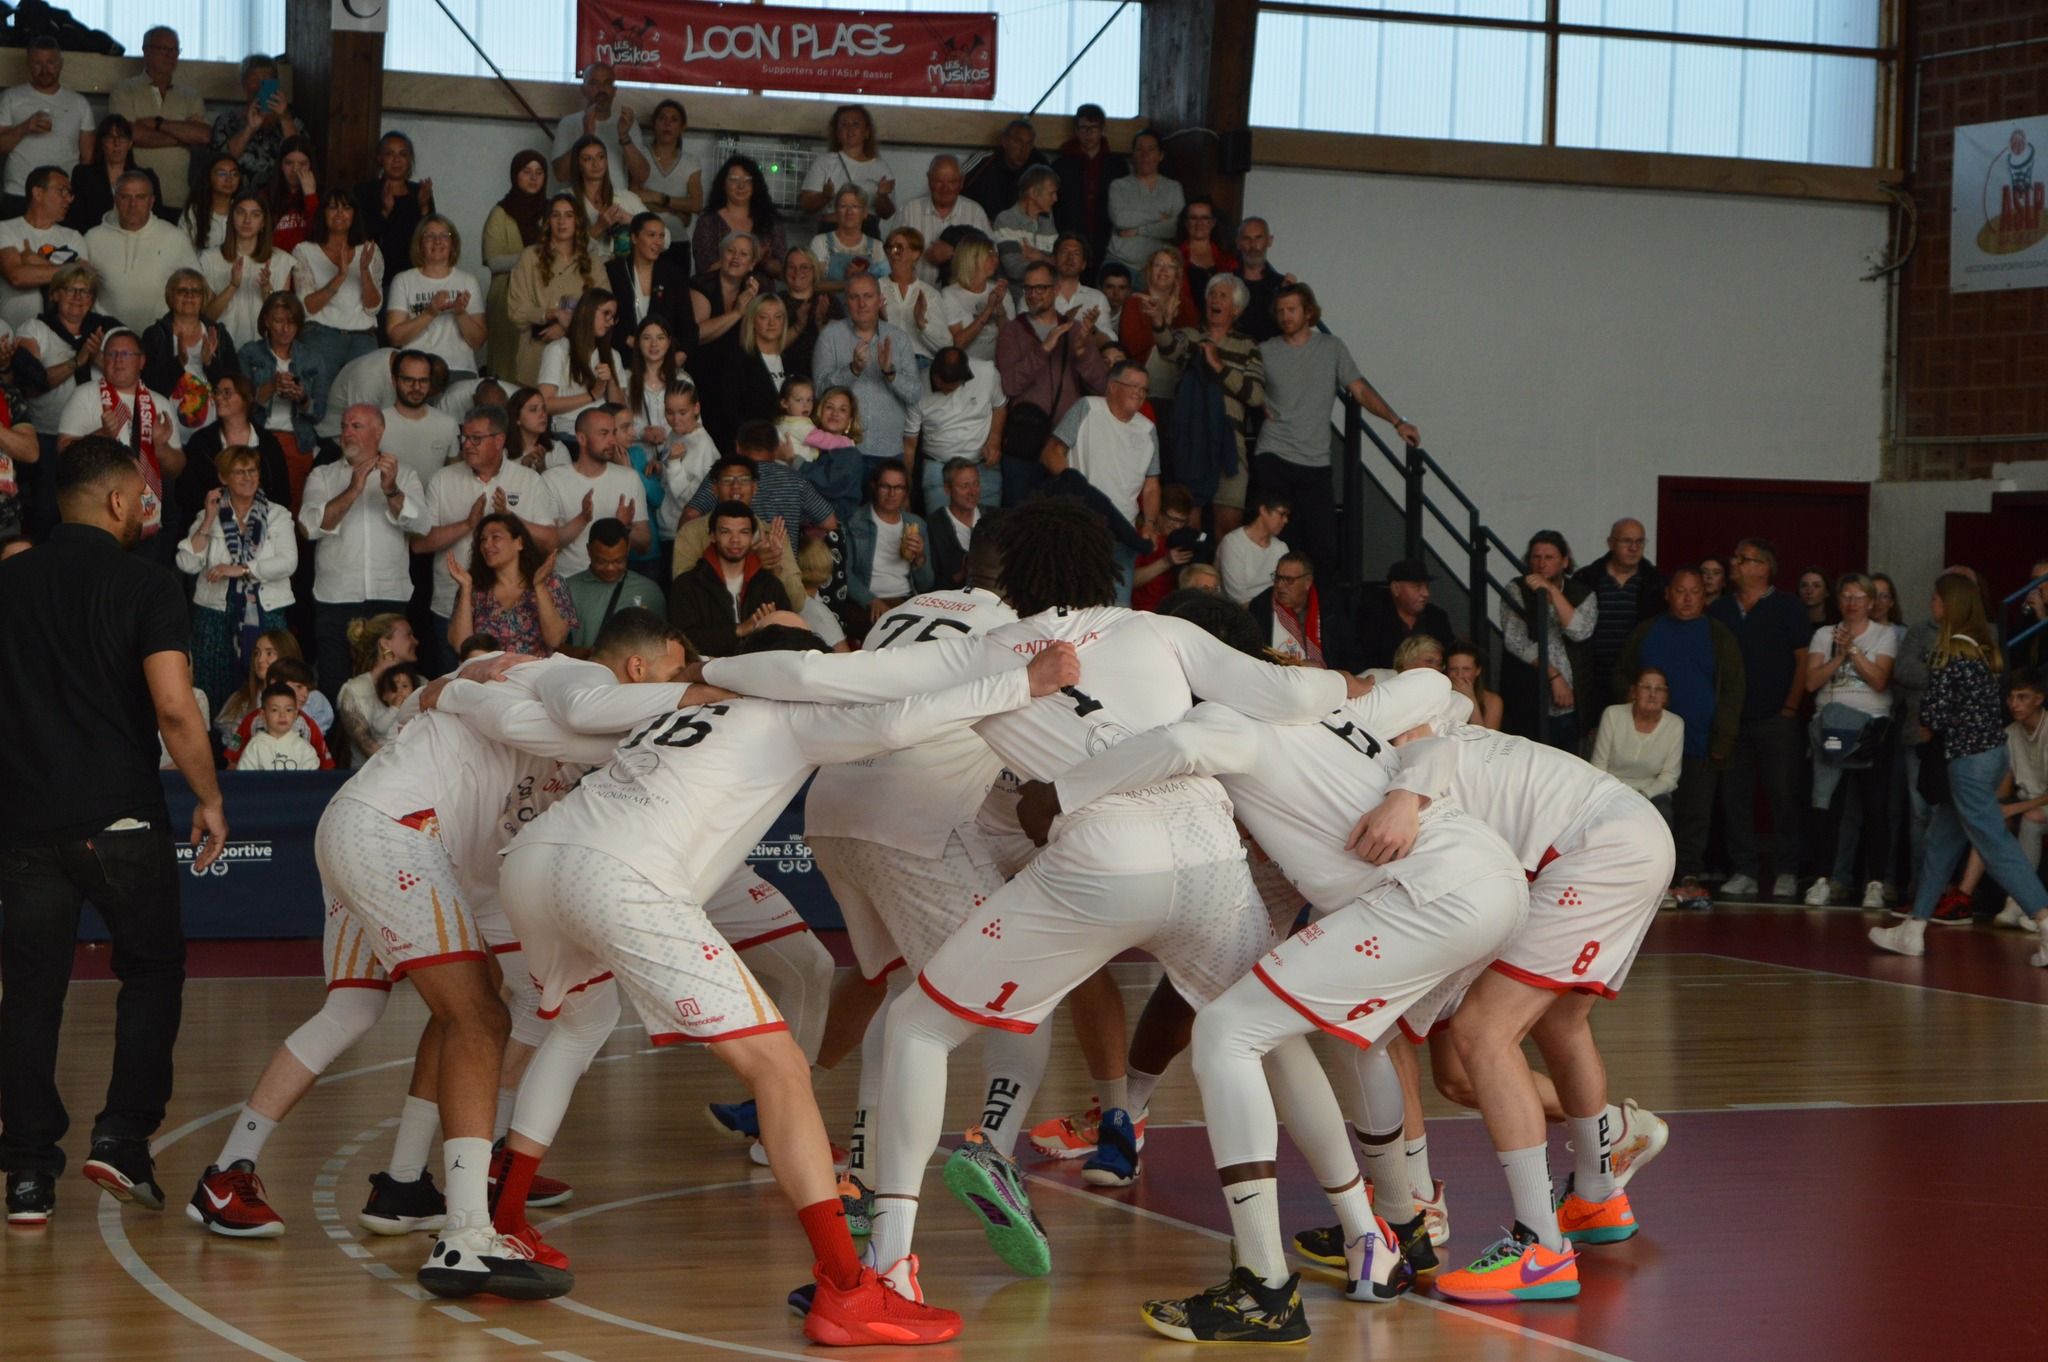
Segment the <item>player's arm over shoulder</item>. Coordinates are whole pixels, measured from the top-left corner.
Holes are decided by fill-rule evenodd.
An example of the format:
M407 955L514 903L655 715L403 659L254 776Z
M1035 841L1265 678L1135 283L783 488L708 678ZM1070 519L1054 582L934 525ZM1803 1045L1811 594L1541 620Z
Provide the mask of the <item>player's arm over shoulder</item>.
M1342 672L1310 668L1286 667L1252 658L1225 644L1191 622L1168 616L1145 616L1178 657L1191 685L1204 699L1218 702L1256 720L1278 723L1301 723L1317 721L1346 702L1348 688Z
M850 704L887 703L1027 666L1029 657L991 644L986 637L961 636L871 652L829 653L771 652L716 659L705 664L704 680L741 694L786 701L823 701Z
M1062 810L1071 812L1107 795L1146 787L1178 776L1235 774L1251 769L1259 754L1258 724L1224 705L1205 703L1194 706L1182 720L1137 733L1066 771L1054 783Z

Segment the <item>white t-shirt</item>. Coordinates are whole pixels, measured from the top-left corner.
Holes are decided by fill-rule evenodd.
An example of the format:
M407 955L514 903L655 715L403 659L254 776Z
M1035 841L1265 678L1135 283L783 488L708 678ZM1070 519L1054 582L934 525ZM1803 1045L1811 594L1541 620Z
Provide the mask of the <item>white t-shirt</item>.
M881 179L895 179L894 171L884 157L878 153L873 159L865 161L850 153L832 152L819 155L812 163L801 186L804 192L821 192L829 180L835 191L850 184L858 185L867 197L870 213L874 213L874 202ZM821 220L830 218L833 205L828 203L819 215Z
M787 379L787 370L781 354L761 351L758 357L778 390Z
M893 524L883 520L869 507L866 512L874 522L877 534L869 578L869 588L873 596L880 598L901 598L910 593L909 564L900 556L905 523L901 518Z
M86 258L85 240L82 234L60 223L42 228L33 227L25 217L18 216L0 223L0 248L21 249L26 241L25 258L35 258L56 267ZM0 319L18 330L42 311L44 300L41 288L17 289L0 279Z
M557 396L587 392L580 381L571 375L569 361L569 340L565 336L549 343L543 350L536 383L542 386L552 385ZM551 417L553 428L558 432L573 436L576 420L581 411L599 402L586 400L575 407L555 414ZM593 370L601 357L595 349L589 359Z
M1141 413L1134 414L1128 422L1118 421L1109 410L1107 397L1087 397L1070 408L1055 430L1053 437L1068 447L1068 463L1127 517L1136 516L1145 479L1160 475L1160 461L1154 424Z
M1096 331L1113 342L1120 343L1119 319L1100 290L1084 284L1077 284L1071 297L1062 297L1056 292L1054 302L1055 313L1063 318L1085 312L1091 307L1097 309Z
M317 314L309 312L308 325L317 324L344 331L374 331L378 326L384 306L382 298L375 307L366 307L362 300L362 280L361 247L352 249L345 269L346 279ZM302 300L326 287L338 270L321 246L307 240L294 248L295 287ZM381 284L384 274L384 263L380 252L373 243L370 248L369 277L373 284Z
M1221 575L1223 593L1238 604L1245 604L1271 586L1271 578L1281 557L1289 551L1286 543L1275 536L1264 548L1253 541L1243 526L1224 537L1217 546L1216 564Z
M970 359L994 366L998 335L1002 325L1015 316L1015 308L1007 287L999 277L990 281L988 288L1000 290L1003 304L965 349ZM966 327L972 325L980 310L987 305L987 291L972 292L957 284L949 284L941 293L945 306L945 322L950 327Z
M680 149L674 166L665 172L648 148L643 147L649 166L649 173L644 188L669 197L687 199L692 177L701 176L703 167L697 158ZM687 240L688 225L679 214L665 210L659 212L670 233L671 240Z
M548 470L542 477L543 484L552 495L563 521L581 514L584 495L590 494L592 502L592 521L616 516L619 499L628 499L634 508L633 524L646 524L648 517L644 482L631 466L608 462L596 478L588 477L573 464ZM573 541L564 539L557 549L556 575L566 579L589 566L588 541L591 526L586 525Z
M922 456L943 462L956 456L979 460L991 429L993 410L1006 404L999 387L966 381L950 393L928 393L906 415L905 434L908 439L922 438Z
M382 451L413 470L425 484L457 455L459 427L453 418L431 406L422 407L416 419L409 417L394 405L383 409L385 433L381 443Z
M17 341L33 341L36 347L39 359L46 369L75 359L76 349L69 341L46 326L38 317L20 326L16 333ZM75 375L43 393L28 398L31 422L40 433L55 429L70 396L77 386Z
M556 526L564 519L541 475L512 459L503 459L496 476L487 482L480 479L467 464L458 462L440 469L427 483L425 498L428 517L433 527L465 521L478 496L486 497L486 515L494 510L492 494L501 489L506 492L507 510L531 524ZM434 585L431 610L443 618L452 616L456 595L453 579L448 575L443 554L435 554L433 566ZM459 541L448 547L463 562L469 552L468 541Z
M286 252L274 250L268 262L247 261L243 266L243 282L218 320L238 347L261 338L259 319L263 303L271 292L291 288L293 258ZM236 263L224 257L217 241L200 255L200 268L211 294L217 295L229 287ZM0 243L6 240L4 228L0 228Z
M103 416L98 381L74 387L61 413L57 429L59 435L79 437L100 433ZM166 423L166 433L162 444L172 448L182 448L179 424L173 405L162 395L140 386L120 399L134 410L141 394L146 394ZM145 497L144 525L162 526L162 504L154 495ZM115 437L123 444L134 449L132 422L123 425ZM171 481L167 475L163 480L167 484Z
M451 299L467 291L469 298L462 315L483 316L486 310L486 295L473 275L457 267L441 279L432 279L416 268L403 271L394 278L384 300L383 311L415 316L426 313L435 294L445 291ZM440 357L453 372L474 371L477 367L476 352L461 338L453 311L436 316L408 346Z
M27 175L40 165L53 165L67 170L79 162L79 133L93 131L95 123L91 109L83 94L61 87L46 95L27 83L7 89L0 97L0 123L10 127L24 123L37 112L48 113L52 126L47 133L25 135L5 159L4 193L25 196Z
M1893 697L1889 689L1874 692L1855 670L1852 662L1844 661L1831 680L1816 693L1816 703L1820 706L1835 703L1873 715L1888 715L1892 711ZM1854 643L1868 659L1895 657L1903 637L1901 627L1872 622ZM1808 648L1815 667L1825 665L1834 653L1833 626L1821 626L1813 635Z
M957 226L971 227L985 235L992 235L991 224L980 204L962 195L947 213L940 214L927 195L921 195L902 204L897 215L885 225L883 237L901 227L910 227L918 231L926 243L926 254L920 257L917 267L918 277L926 283L936 285L939 278L939 268L928 261L929 249L947 229Z
M342 418L349 406L362 404L373 405L381 409L395 403L395 389L390 370L390 361L394 351L386 346L349 360L332 379L325 412L317 426L317 433L326 439L338 436Z

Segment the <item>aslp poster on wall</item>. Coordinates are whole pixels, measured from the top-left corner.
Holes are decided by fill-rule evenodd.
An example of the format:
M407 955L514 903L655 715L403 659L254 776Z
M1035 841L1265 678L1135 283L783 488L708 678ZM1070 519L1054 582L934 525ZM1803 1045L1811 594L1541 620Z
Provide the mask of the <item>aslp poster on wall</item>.
M994 99L997 23L995 14L816 9L674 0L578 0L578 63L609 62L619 80L722 88L982 99Z
M1955 132L1952 184L1951 292L1959 292L2048 287L2048 157L2036 153L2048 136L2048 115L1958 127Z

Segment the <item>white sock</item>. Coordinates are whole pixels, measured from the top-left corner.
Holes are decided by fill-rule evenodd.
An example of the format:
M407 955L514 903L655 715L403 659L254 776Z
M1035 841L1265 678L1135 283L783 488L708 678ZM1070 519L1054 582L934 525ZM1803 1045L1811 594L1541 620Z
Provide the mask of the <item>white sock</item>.
M1125 1109L1130 1112L1134 1120L1148 1108L1150 1097L1154 1094L1164 1074L1144 1072L1127 1066L1126 1076L1127 1092Z
M1552 1205L1546 1146L1540 1144L1524 1149L1497 1152L1498 1159L1506 1175L1516 1218L1523 1226L1535 1234L1539 1243L1555 1252L1563 1252L1565 1242L1558 1228L1554 1209Z
M1418 1198L1431 1200L1434 1196L1434 1182L1428 1156L1427 1136L1404 1142L1404 1149L1410 1186Z
M244 1160L254 1163L278 1122L263 1116L248 1105L244 1105L240 1112L215 1164L219 1169L226 1169L234 1162Z
M1333 1192L1326 1189L1325 1193L1337 1215L1345 1243L1350 1244L1362 1238L1374 1228L1374 1210L1366 1194L1364 1178L1360 1178L1347 1189Z
M1131 1111L1130 1079L1128 1073L1124 1077L1096 1080L1097 1100L1102 1110L1121 1109L1131 1113L1134 1123L1138 1113Z
M493 1141L504 1139L509 1129L512 1115L518 1093L517 1087L499 1089L492 1133Z
M1043 1024L1027 1034L993 1030L984 1038L983 1065L987 1081L980 1125L991 1147L1010 1157L1022 1132L1028 1127L1030 1107L1050 1057L1052 1031Z
M419 1179L430 1156L434 1139L439 1123L439 1109L437 1103L431 1100L408 1095L402 1111L387 1172L395 1182L413 1182Z
M444 1169L446 1184L447 1227L451 1230L491 1224L488 1203L488 1171L491 1155L491 1141L481 1137L447 1138L443 1143Z
M1380 1138L1360 1132L1358 1139L1364 1156L1367 1174L1374 1184L1373 1200L1376 1211L1391 1225L1407 1224L1418 1212L1409 1184L1406 1156L1403 1151L1400 1133L1397 1129Z
M1288 1277L1281 1238L1277 1199L1277 1179L1266 1178L1225 1185L1223 1189L1228 1203L1238 1261L1261 1278L1266 1285L1277 1287Z
M919 1202L914 1198L892 1197L878 1197L874 1204L870 1242L873 1248L876 1270L884 1271L909 1254L912 1244Z
M1593 1117L1566 1117L1574 1149L1574 1193L1590 1203L1604 1202L1614 1195L1615 1188L1611 1162L1611 1153L1621 1129L1621 1112L1611 1104Z

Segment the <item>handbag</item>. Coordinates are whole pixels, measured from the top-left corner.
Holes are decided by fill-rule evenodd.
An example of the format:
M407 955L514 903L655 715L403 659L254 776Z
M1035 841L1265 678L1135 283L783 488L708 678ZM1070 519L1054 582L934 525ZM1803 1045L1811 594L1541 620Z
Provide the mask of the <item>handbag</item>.
M1949 803L1952 798L1946 765L1945 747L1941 735L1937 732L1920 746L1920 759L1915 788L1921 799L1931 807Z

